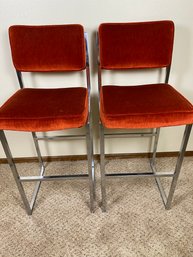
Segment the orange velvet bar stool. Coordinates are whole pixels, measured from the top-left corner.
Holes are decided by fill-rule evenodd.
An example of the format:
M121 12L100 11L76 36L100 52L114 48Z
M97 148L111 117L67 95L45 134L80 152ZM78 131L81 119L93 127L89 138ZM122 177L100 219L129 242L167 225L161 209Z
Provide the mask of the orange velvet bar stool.
M9 36L13 63L16 70L20 86L20 89L6 101L0 109L0 137L8 161L25 207L28 214L31 215L40 186L42 181L87 178L90 195L90 208L92 213L94 206L94 171L93 150L91 130L90 95L90 79L89 62L87 42L87 35L81 25L77 24L68 24L64 25L50 25L36 26L16 25L9 27ZM88 163L88 171L86 174L58 175L45 176L45 167L40 153L39 140L53 140L64 139L69 140L73 138L77 139L82 138L86 139ZM5 136L4 130L21 131L32 132L34 142L40 164L40 172L39 176L19 176L18 172ZM53 74L59 72L65 76L71 72L72 75L78 72L85 76L86 86L58 88L25 88L22 77L22 72L37 72ZM35 132L46 132L51 131L84 128L85 133L80 135L42 136ZM37 181L31 202L29 202L23 187L23 182Z
M189 101L172 86L168 84L172 57L174 34L174 22L165 20L167 21L138 22L132 23L104 23L99 26L97 37L97 41L99 53L98 60L98 78L100 101L100 159L101 177L102 199L102 210L106 211L106 178L113 177L125 177L129 176L134 177L140 176L147 177L154 177L156 181L166 209L170 208L177 181L191 130L193 119L193 106ZM152 157L150 161L150 172L139 173L105 173L105 137L121 137L123 136L145 136L154 138L153 150ZM156 153L160 129L161 127L176 126L178 125L186 125L181 147L174 172L167 173L163 172L157 172L155 163ZM161 83L146 84L133 86L125 85L103 85L104 70L109 70L112 72L123 70L139 72L144 69L161 69L165 70L165 81ZM168 195L166 194L160 181L160 177L171 177L172 180ZM131 129L146 129L141 133L136 133ZM120 129L125 129L125 133L120 133Z

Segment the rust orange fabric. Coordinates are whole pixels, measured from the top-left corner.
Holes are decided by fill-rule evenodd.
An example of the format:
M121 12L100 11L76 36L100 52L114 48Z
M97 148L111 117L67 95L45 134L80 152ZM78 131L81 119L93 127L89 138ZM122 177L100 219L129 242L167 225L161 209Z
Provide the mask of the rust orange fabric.
M100 115L103 125L108 128L152 128L170 126L190 124L193 123L193 105L170 85L166 84L151 84L153 85L129 86L105 86L101 87L100 97L101 101Z
M81 87L74 88L53 88L41 89L25 88L19 90L6 101L0 109L0 129L5 130L28 131L45 131L60 130L68 128L78 128L86 125L88 114L88 89ZM9 27L10 42L13 62L16 70L28 72L47 72L80 71L86 68L86 52L84 34L84 30L82 26L78 24L70 25L59 25L31 26L17 25Z
M108 128L124 128L129 129L162 127L189 124L193 123L193 108L192 104L169 84L161 83L156 84L132 86L121 86L109 85L107 86L101 85L100 92L100 117L104 126ZM171 66L174 36L174 22L166 20L164 21L141 22L127 23L104 23L99 26L98 36L99 38L99 54L100 60L99 69L116 70L130 69L167 68Z
M28 88L19 90L12 96L8 99L0 109L0 129L8 130L23 131L45 131L60 130L68 128L77 128L85 125L87 120L88 112L88 93L86 88L81 87L79 88L41 89L36 89Z
M9 28L9 35L12 54L13 63L17 71L43 71L47 72L54 71L64 71L81 70L85 68L86 64L84 34L84 30L82 26L78 24L72 24L68 25L52 25L36 26L14 25Z
M174 25L172 21L155 21L153 22L123 23L104 23L100 25L98 33L99 37L100 61L100 65L102 69L112 69L147 68L167 67L171 62L174 34Z

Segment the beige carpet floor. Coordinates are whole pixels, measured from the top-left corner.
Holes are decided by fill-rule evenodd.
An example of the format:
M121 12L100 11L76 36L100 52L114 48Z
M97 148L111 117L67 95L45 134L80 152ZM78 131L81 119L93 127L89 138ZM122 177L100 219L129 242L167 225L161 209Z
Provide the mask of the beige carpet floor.
M97 188L97 201L95 213L91 214L88 207L89 201L87 182L82 180L76 181L44 182L38 196L37 202L32 216L27 216L8 166L4 164L0 164L0 257L84 257L150 257L154 256L183 257L193 257L193 157L186 157L182 168L174 198L172 210L165 210L157 188L154 179L150 178L118 179L109 179L107 188L108 206L108 213L101 213L100 205L99 166L96 162ZM112 160L108 161L106 165L108 171L127 171L144 170L149 167L148 160L144 159ZM51 173L60 174L64 172L77 172L86 168L86 161L77 162L55 162L47 164L47 174ZM159 158L157 163L160 170L169 170L173 168L176 158ZM37 163L17 164L21 174L29 174L30 171L35 174ZM32 187L28 182L25 187L29 194ZM164 183L167 188L168 183L165 179Z

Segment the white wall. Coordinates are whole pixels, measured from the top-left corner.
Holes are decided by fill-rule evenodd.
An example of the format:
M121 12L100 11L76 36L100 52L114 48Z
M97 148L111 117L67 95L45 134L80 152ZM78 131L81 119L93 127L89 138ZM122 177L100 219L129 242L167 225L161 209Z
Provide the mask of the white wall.
M81 23L89 34L90 55L91 67L94 121L95 153L98 152L97 101L96 97L97 89L96 57L95 42L95 32L98 26L102 22L122 22L170 19L174 21L176 27L174 53L170 82L193 103L193 17L192 13L193 7L193 0L143 0L72 0L35 0L31 1L27 0L0 0L0 100L1 104L13 93L18 89L18 84L11 60L7 30L10 25L17 24L52 24ZM7 132L6 134L11 145L14 156L18 157L35 155L34 148L31 142L31 136L26 133ZM119 140L114 139L113 141L107 141L107 152L144 152L149 151L149 142L146 138L142 142L137 139ZM68 142L45 144L43 148L43 155L62 155L83 154L86 152L85 144L81 141L73 141L73 145ZM182 133L182 128L163 128L161 134L162 139L159 145L158 151L177 151ZM58 86L67 83L70 85L76 85L75 79L68 77L68 82L62 80L61 76L56 76L52 79L48 76L38 76L26 76L26 80L27 84L47 86ZM150 78L157 79L156 74L145 74L137 77L135 73L128 77L121 76L121 82L125 84L127 80L132 83L142 82L144 78L149 82ZM111 77L107 73L106 81L115 82L118 76ZM187 150L193 150L192 134ZM0 147L0 156L5 157L2 150Z

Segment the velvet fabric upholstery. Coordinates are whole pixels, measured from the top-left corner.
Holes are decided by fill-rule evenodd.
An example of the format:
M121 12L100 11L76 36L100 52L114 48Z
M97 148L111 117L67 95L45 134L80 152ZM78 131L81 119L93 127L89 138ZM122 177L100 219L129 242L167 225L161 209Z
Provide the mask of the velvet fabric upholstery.
M86 65L84 33L83 27L78 24L72 24L68 25L52 25L36 26L14 25L9 28L9 33L12 56L13 62L16 70L21 71L39 71L43 72L54 71L73 71L80 70L84 69Z
M101 69L122 69L145 68L152 68L165 67L171 64L172 53L174 33L174 25L172 21L155 21L153 22L147 22L125 23L104 23L99 26L98 37L99 35L99 43L100 65Z
M193 123L193 105L186 99L169 84L161 83L157 84L130 86L118 86L112 85L106 86L100 85L100 117L103 124L106 128L124 129L153 128L180 125L184 125ZM159 68L170 67L172 58L174 34L174 25L172 21L153 21L151 22L119 23L104 23L99 26L98 36L99 38L99 68L108 70L125 69Z
M46 131L61 130L69 128L78 128L86 125L88 114L88 90L82 87L72 88L51 88L47 89L37 88L39 89L28 88L20 89L6 101L0 109L0 130L29 131ZM12 57L15 68L19 71L32 72L80 71L86 68L86 52L84 35L84 31L81 25L71 24L73 25L59 25L31 26L17 25L9 27L9 32Z
M193 107L190 102L186 99L169 84L150 84L152 85L128 86L105 86L101 87L100 97L101 101L100 115L103 125L108 128L145 128L150 128L189 124L193 123Z
M8 99L0 109L0 129L3 130L28 131L45 131L60 130L70 128L77 128L81 127L85 125L87 121L88 111L88 93L86 88L81 87L79 88L69 88L47 89L34 89L30 88L22 89L18 90L15 94Z

